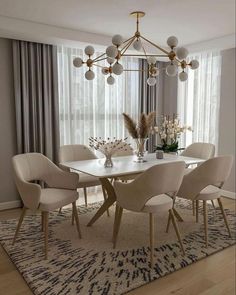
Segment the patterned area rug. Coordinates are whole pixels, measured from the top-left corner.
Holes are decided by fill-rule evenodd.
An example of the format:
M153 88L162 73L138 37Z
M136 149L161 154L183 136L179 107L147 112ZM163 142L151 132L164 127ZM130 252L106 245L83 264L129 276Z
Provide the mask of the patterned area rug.
M178 222L186 252L183 258L172 225L168 234L164 232L167 220L167 214L156 216L155 225L156 244L155 253L155 264L153 270L149 266L149 243L148 214L140 214L124 211L117 245L117 249L113 250L111 241L112 229L114 217L114 208L110 209L110 218L105 214L91 227L85 226L99 207L100 203L91 204L88 208L79 206L81 228L83 236L82 240L78 239L75 226L71 226L71 208L63 209L61 214L54 212L50 214L49 259L45 262L43 252L43 236L40 223L41 219L40 215L27 215L23 223L19 236L15 245L11 245L17 221L13 220L1 221L0 226L0 240L1 244L31 289L34 294L49 295L104 294L123 294L129 291L189 265L216 252L220 251L229 246L235 244L235 213L226 210L233 237L229 238L219 209L214 210L209 204L209 245L207 250L204 245L204 231L201 217L198 225L192 215L191 202L181 200L177 200L176 207L184 219L182 223Z

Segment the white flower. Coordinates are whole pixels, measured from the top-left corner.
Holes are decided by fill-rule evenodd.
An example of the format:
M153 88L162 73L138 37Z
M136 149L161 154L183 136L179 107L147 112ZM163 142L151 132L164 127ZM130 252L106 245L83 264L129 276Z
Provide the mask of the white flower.
M154 132L158 133L159 131L159 130L158 126L154 126L153 129L154 127Z
M171 139L174 138L174 133L171 133L169 136Z
M166 139L167 135L166 137L166 134L162 133L164 134L161 134L161 139Z

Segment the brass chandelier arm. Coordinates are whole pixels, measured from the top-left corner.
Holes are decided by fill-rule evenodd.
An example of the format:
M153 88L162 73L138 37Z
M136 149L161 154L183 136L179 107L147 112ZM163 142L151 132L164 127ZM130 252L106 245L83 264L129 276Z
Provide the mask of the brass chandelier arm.
M141 57L147 57L145 56L149 57L153 57L151 56L156 57L168 57L168 55L154 54L146 54L148 55L140 54L125 54L122 56L126 56Z
M103 57L105 58L96 59L98 60L93 60L93 65L95 61L96 63L100 61L104 60L108 57ZM105 56L105 53L104 54Z
M123 71L137 72L147 72L147 70L133 69L124 69Z
M133 36L123 42L122 45L123 45L128 42L135 36ZM127 45L128 44L126 44L126 45Z
M121 56L123 56L123 55L131 45L135 39L137 37L133 36L126 46L121 50Z
M93 58L93 62L97 62L98 58L99 59L107 53L103 53L97 57L94 59Z
M150 44L157 48L164 53L168 55L170 53L168 51L162 48L151 41L141 35L140 38L141 38Z

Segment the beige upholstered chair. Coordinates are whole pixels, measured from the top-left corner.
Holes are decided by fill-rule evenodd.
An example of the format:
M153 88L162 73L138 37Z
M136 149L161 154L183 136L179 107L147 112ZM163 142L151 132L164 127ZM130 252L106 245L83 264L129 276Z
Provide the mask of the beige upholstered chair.
M59 154L59 162L61 163L65 162L74 161L89 160L98 158L96 156L87 146L79 144L74 144L76 145L65 145L60 147ZM86 207L87 205L87 192L86 188L88 187L92 187L101 185L100 180L96 177L88 175L83 173L79 173L77 172L79 175L79 182L77 188L83 188ZM66 171L70 171L70 169L60 164L61 168ZM106 196L104 189L103 192L104 198L105 200Z
M183 181L176 196L183 198L192 200L196 200L197 209L199 205L199 201L203 201L204 222L205 230L205 238L206 246L208 246L207 221L207 201L217 199L228 231L231 237L230 229L227 220L220 197L221 196L220 189L229 176L232 167L233 161L233 156L220 156L208 160L184 176ZM198 222L198 210L196 210L196 219Z
M185 163L181 161L182 162L168 163L154 166L135 178L132 182L128 183L119 182L115 181L114 186L117 197L117 201L115 219L113 233L113 246L115 249L123 210L124 209L136 212L148 213L150 221L150 234L151 264L151 268L153 265L154 239L154 214L163 211L169 212L169 215L172 221L183 252L184 254L184 249L172 209L173 204L173 200L181 184L184 173Z
M14 245L27 209L35 211L38 209L42 212L42 229L45 234L45 259L47 259L48 249L48 220L49 212L71 203L73 207L73 214L76 220L77 229L80 239L81 235L76 205L76 200L78 199L77 186L79 176L75 173L71 173L65 172L60 169L44 155L37 153L27 153L14 156L12 160L15 182L24 205L18 224L13 241ZM31 182L35 180L39 180L45 182L48 187L43 188L38 184Z
M181 156L192 157L203 159L207 160L215 156L215 145L210 143L198 142L197 142L188 146L181 154ZM193 215L195 215L195 201L193 201L192 204L193 211ZM187 167L186 173L189 173L192 169ZM212 201L213 208L214 207L214 201Z
M181 154L181 156L192 157L203 159L207 159L206 160L211 158L214 157L215 153L215 147L214 145L210 143L197 142L188 146Z

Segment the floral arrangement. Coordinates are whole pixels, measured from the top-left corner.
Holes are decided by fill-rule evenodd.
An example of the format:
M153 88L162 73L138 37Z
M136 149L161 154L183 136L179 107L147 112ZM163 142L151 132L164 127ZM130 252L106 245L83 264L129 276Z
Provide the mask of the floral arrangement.
M155 112L151 112L147 115L143 113L140 115L138 123L131 118L128 114L124 113L123 114L125 126L127 129L132 138L137 139L137 138L141 138L144 139L148 137L148 135L152 129L152 128L154 124L155 116Z
M112 155L113 155L119 151L122 150L126 151L127 149L131 147L124 141L128 138L122 139L116 139L115 137L111 138L107 138L107 140L105 140L100 137L90 137L89 140L89 146L100 152L105 155L106 159L105 163L104 164L105 167L112 167L113 165L112 158L111 160Z
M137 146L137 150L136 152L137 156L137 160L134 161L140 163L147 161L145 159L144 161L144 156L145 144L148 138L148 136L152 129L154 124L155 116L155 112L151 112L147 115L143 113L140 115L138 123L131 118L128 114L124 113L123 114L125 126L127 129L132 138L134 138L135 141Z
M179 145L178 141L181 134L181 133L185 133L187 131L192 131L192 128L189 126L182 126L176 114L175 115L174 113L172 117L165 115L162 118L162 120L160 126L157 126L153 127L153 134L158 134L161 140L161 145L157 145L154 150L162 150L165 152L176 152L179 150L181 150L178 145Z

